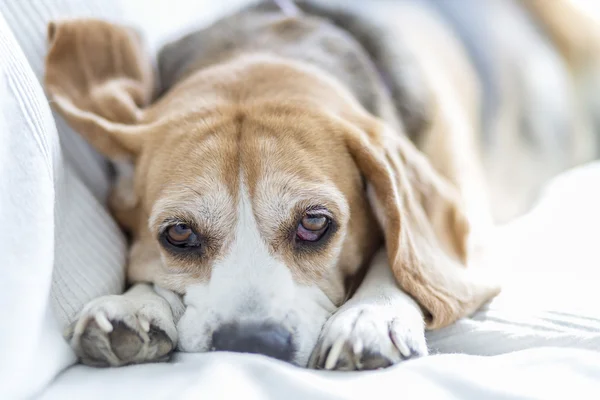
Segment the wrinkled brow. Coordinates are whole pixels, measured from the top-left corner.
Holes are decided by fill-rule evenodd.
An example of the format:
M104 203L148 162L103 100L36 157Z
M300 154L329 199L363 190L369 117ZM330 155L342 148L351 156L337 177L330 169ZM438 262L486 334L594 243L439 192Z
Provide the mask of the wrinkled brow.
M349 206L345 198L332 182L322 178L319 182L310 181L298 176L280 171L274 171L262 177L257 183L254 195L255 213L262 226L272 232L287 222L296 210L314 207L325 207L341 222L345 222L349 215Z
M164 190L161 196L152 207L149 220L149 229L153 232L157 232L171 221L176 220L191 223L207 232L222 232L233 229L236 218L235 211L235 201L225 185L212 180L209 185L197 185L206 188L201 191L189 185L179 184Z

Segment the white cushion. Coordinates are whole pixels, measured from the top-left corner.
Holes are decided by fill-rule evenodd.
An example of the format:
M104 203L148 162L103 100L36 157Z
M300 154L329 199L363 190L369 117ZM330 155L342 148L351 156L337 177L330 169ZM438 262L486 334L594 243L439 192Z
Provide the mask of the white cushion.
M88 300L104 294L121 292L124 284L125 242L119 229L103 207L82 182L72 166L63 156L53 118L43 91L2 14L0 14L0 176L0 219L2 226L0 237L0 252L2 259L0 266L0 311L3 324L0 332L0 398L17 398L28 397L43 387L62 369L74 362L74 356L62 337L62 329Z
M0 398L22 398L38 391L53 378L56 373L74 360L60 334L52 314L49 301L54 251L54 208L56 171L53 166L59 161L59 151L54 124L41 89L29 69L4 20L0 14L0 133L0 219L2 226L0 237L0 318L3 322L0 336Z

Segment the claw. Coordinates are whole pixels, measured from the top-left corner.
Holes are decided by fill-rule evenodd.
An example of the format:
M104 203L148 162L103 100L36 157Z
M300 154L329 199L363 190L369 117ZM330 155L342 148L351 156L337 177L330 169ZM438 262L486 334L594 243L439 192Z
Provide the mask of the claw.
M389 327L389 335L392 342L401 354L403 358L409 358L412 356L412 352L405 342L400 338L398 336L395 328L394 327L394 322L392 322Z
M356 355L361 355L363 351L364 347L362 340L358 339L357 339L353 346L353 353Z
M145 332L149 332L150 330L150 324L149 320L144 317L140 316L139 318L139 322L141 327Z
M356 339L358 340L354 343L353 350L353 356L355 365L358 370L362 369L362 362L361 360L364 347L363 341L360 339Z
M327 357L325 364L325 370L329 370L333 369L336 365L338 361L345 343L345 339L340 337L333 345Z
M97 312L94 318L100 329L106 333L109 333L113 331L113 326L109 320L104 312Z
M86 328L89 321L89 318L82 318L75 322L75 324L72 335L73 337L77 337L81 335L82 335Z

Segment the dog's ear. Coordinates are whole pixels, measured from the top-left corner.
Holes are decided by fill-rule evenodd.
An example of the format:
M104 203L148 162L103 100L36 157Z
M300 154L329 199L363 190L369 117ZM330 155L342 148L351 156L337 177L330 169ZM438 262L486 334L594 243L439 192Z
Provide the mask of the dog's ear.
M99 151L111 159L120 159L127 158L139 152L142 145L140 124L143 118L143 109L151 100L154 84L151 60L143 51L140 38L132 29L93 19L75 19L49 23L48 30L49 51L46 60L45 85L53 106L57 109L72 127L82 135Z
M421 305L426 313L426 321L429 329L440 328L472 313L484 303L499 293L499 287L478 276L472 269L466 268L468 259L467 249L469 226L455 188L436 171L425 157L405 136L393 131L382 122L369 116L353 116L351 120L345 119L346 129L346 144L357 165L367 180L369 200L383 231L390 264L399 285Z

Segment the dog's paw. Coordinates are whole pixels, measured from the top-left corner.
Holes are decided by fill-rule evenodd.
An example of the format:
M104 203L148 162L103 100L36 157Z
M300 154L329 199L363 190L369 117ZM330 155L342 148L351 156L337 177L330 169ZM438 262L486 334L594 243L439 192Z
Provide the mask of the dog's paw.
M83 364L100 367L117 366L140 363L166 361L175 348L176 330L174 323L163 316L153 314L152 309L140 307L126 297L114 295L96 299L85 306L77 320L69 326L65 332L65 336Z
M426 355L428 354L424 333L422 321L415 318L404 319L390 308L373 305L363 305L341 310L330 318L325 325L311 359L309 366L313 368L336 370L369 370L387 367L401 361Z

